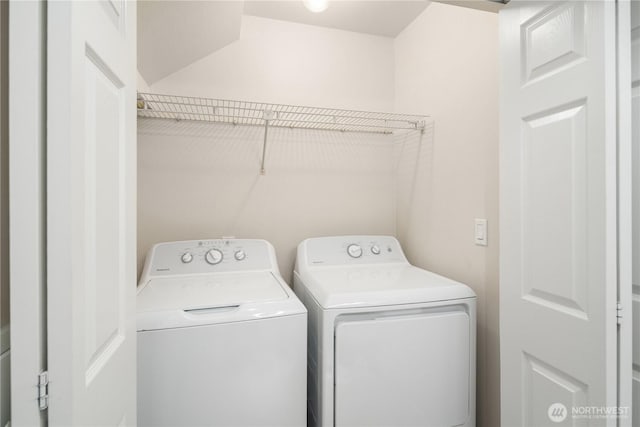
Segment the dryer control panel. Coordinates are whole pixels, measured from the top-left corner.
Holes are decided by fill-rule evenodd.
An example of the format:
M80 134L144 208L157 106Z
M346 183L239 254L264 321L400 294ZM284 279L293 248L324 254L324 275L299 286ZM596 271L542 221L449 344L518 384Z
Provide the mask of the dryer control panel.
M253 239L212 239L161 243L154 246L148 253L143 276L165 276L200 274L210 274L216 272L237 272L241 271L278 270L273 246L265 240Z
M392 263L407 263L406 259L398 241L393 236L338 236L306 239L300 246L298 251L299 261L305 260L308 266L323 265L321 266L334 265L373 264Z

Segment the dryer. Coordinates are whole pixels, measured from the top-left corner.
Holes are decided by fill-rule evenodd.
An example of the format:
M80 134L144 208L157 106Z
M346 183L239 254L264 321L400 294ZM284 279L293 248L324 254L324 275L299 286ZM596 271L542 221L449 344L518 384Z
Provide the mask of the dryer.
M154 246L149 252L139 286L137 298L138 378L138 425L142 427L182 426L247 427L251 426L300 427L306 424L306 339L307 317L305 308L279 274L273 247L264 240L236 239L222 239L163 243Z
M397 239L387 236L342 236L307 239L299 245L294 276L294 290L308 309L308 417L310 426L363 427L373 426L414 427L475 426L476 295L468 286L416 267L409 264Z

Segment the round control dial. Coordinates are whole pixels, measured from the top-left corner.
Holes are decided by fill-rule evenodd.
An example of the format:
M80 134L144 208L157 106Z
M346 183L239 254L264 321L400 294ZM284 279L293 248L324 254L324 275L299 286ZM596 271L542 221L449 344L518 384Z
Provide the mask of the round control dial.
M347 252L350 256L354 258L358 258L362 256L362 249L360 245L356 244L350 244L347 248Z
M246 254L242 249L238 250L234 253L234 256L237 261L241 261L245 259L246 258Z
M223 254L220 250L216 249L211 249L206 253L205 258L206 262L212 265L215 265L220 263L223 259Z
M186 264L192 262L193 258L193 255L189 252L185 252L181 257L181 261Z
M372 254L377 255L379 255L381 252L380 247L377 245L372 245L370 249Z

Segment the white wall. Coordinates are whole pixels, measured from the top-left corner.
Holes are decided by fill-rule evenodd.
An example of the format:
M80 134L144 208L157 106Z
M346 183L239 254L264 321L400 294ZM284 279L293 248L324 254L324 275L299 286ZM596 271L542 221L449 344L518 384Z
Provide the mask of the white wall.
M263 133L262 127L238 126L151 119L143 119L139 122L138 241L140 264L145 253L154 242L234 236L240 238L264 238L275 246L282 275L290 282L297 244L305 238L326 235L355 234L395 234L393 147L388 136L270 128L266 164L266 175L259 175Z
M433 2L420 16L397 37L395 43L395 77L396 109L400 111L429 113L435 120L433 140L425 137L421 144L415 137L408 141L401 156L398 180L398 235L411 261L417 265L468 284L474 289L478 296L478 426L499 427L498 258L498 27L497 14ZM489 226L489 247L475 246L473 239L475 218L487 218Z
M153 242L225 236L266 238L276 246L282 274L290 279L297 244L306 237L355 233L372 234L395 234L395 213L392 144L387 143L388 137L325 132L273 129L270 133L266 176L259 175L263 128L229 127L141 119L139 129L139 196L138 219L139 263ZM161 93L387 111L393 109L393 40L386 38L254 17L244 16L240 40L152 85L150 91Z
M137 75L137 90L140 92L149 92L150 89L149 86L138 70Z
M151 89L157 93L197 96L325 107L388 111L393 108L394 95L393 74L393 39L250 16L243 16L241 35L239 40L163 79L151 85Z

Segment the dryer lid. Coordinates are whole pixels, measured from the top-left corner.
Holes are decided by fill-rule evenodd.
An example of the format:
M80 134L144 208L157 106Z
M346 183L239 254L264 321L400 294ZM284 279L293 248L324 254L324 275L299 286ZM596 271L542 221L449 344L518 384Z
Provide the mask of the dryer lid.
M374 265L342 267L323 267L310 270L302 276L301 280L321 306L328 309L334 308L363 307L432 302L469 298L475 298L475 293L466 285L428 271L406 264L379 266Z
M172 277L152 279L138 289L137 302L137 330L154 330L247 320L286 314L291 310L305 312L298 301L291 301L289 294L284 288L285 284L270 272L240 272L180 277Z

